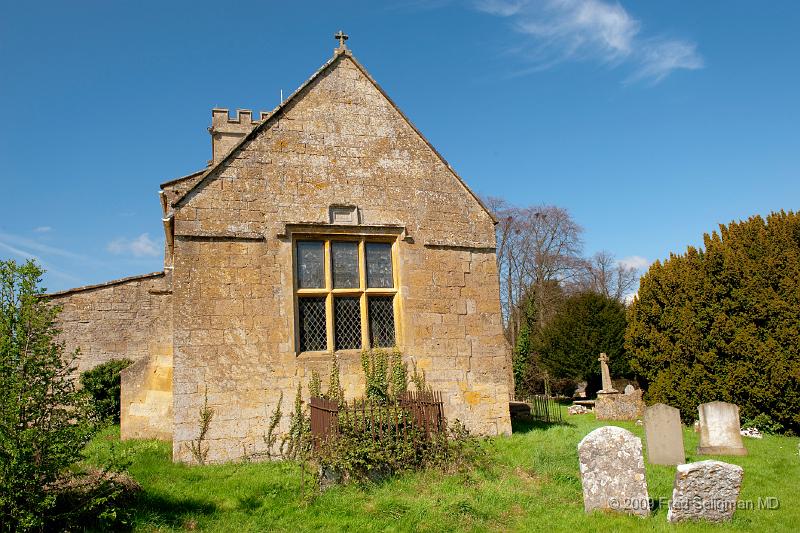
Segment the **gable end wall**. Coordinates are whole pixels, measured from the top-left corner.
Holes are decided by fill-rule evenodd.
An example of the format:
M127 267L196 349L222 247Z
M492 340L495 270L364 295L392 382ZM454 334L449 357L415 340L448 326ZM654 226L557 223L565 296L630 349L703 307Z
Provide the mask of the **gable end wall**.
M273 120L206 178L204 183L185 198L175 212L174 314L174 459L192 461L186 443L198 436L197 412L206 397L215 414L208 436L210 461L224 461L264 452L263 438L269 418L282 392L284 413L289 410L298 382L303 384L305 397L312 368L327 378L333 356L295 353L294 302L292 290L292 239L286 235L288 224L326 225L331 204L357 205L364 225L405 227L405 239L398 242L401 335L397 341L407 361L425 372L431 386L444 393L447 417L462 419L475 433L494 434L510 432L508 402L510 393L508 349L502 332L493 220L440 159L352 61L344 57L322 73ZM357 350L339 353L343 386L348 397L360 396L365 388Z

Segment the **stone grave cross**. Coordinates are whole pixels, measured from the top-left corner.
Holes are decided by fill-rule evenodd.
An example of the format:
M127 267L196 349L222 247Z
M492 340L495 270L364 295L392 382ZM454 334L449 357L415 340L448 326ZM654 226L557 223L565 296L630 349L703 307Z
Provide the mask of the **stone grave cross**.
M613 387L613 386L608 365L609 358L606 353L601 353L598 360L600 363L601 368L602 384L602 392L607 393L611 393L618 392Z

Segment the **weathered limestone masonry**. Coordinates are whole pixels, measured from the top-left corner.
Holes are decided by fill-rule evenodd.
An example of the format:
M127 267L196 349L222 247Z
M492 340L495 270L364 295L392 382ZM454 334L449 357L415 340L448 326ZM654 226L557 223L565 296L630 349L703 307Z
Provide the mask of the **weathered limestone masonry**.
M81 372L113 359L131 359L135 364L123 371L121 437L172 438L172 299L169 275L162 272L118 280L102 284L78 288L49 295L52 302L64 308L58 319L68 353L77 348L81 351L77 371ZM135 372L138 377L135 388L129 385L129 374Z
M59 325L68 352L80 347L81 355L78 361L78 373L110 360L127 358L136 361L147 359L152 353L171 352L172 338L170 323L171 307L171 293L168 279L163 272L159 272L48 294L52 302L63 309L59 317Z
M299 379L306 386L313 368L326 376L333 356L297 353L295 347L292 242L293 233L346 232L350 234L394 233L397 238L401 304L398 319L398 345L408 359L424 370L431 385L445 394L447 416L463 420L472 430L488 434L509 433L508 352L502 332L496 264L494 224L491 216L348 52L339 50L333 59L184 196L174 201L175 249L174 282L175 300L174 459L191 461L185 443L197 436L197 413L206 393L216 416L209 432L210 460L223 461L262 451L268 418L282 391L287 401L292 398ZM364 393L358 351L339 352L344 390L351 397ZM358 207L361 224L342 229L331 225L330 206L351 205Z
M493 217L435 150L413 126L344 46L339 47L332 58L278 108L254 121L251 112L241 111L231 120L224 109L212 111L213 158L209 168L163 184L161 194L165 233L165 276L147 281L162 283L158 296L141 287L136 305L161 301L153 316L117 325L115 333L140 340L105 350L102 344L117 342L108 317L95 306L102 300L106 312L114 311L98 296L74 296L77 307L86 307L85 324L71 320L64 328L71 339L84 342L85 368L116 355L143 361L127 370L124 379L123 436L166 436L165 426L159 422L167 389L167 365L171 362L173 458L181 462L193 460L185 444L198 436L198 411L206 396L215 413L207 438L210 461L227 461L263 451L269 416L283 392L286 413L300 382L307 400L310 371L315 368L325 379L333 362L333 352L300 352L298 343L294 243L297 237L365 236L393 242L396 296L394 300L395 340L407 361L425 372L429 384L444 394L447 417L460 419L473 431L485 434L509 434L510 354L502 331ZM359 350L337 351L346 396L355 397L365 393ZM350 221L342 221L334 215L340 208L353 214ZM80 328L98 330L94 336L80 335ZM286 416L280 429L289 429Z

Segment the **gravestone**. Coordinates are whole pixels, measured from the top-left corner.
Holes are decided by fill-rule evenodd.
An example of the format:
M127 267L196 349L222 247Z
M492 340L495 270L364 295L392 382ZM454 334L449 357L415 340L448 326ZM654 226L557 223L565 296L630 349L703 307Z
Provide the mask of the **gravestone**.
M700 436L700 443L697 449L697 454L714 455L747 455L747 451L744 447L740 432L739 409L737 405L724 402L716 401L698 405Z
M730 520L736 509L743 477L743 470L740 466L712 460L678 465L667 517L668 521L672 523L690 520L703 520L717 522Z
M578 445L578 450L585 511L590 512L597 509L618 511L644 517L649 516L650 512L641 440L629 431L615 426L604 426L589 433Z
M634 393L635 389L635 388L633 385L629 384L625 386L624 390L624 394L627 395Z
M680 416L680 411L676 408L660 403L646 408L644 415L644 424L647 448L648 461L652 464L671 465L678 465L685 462L685 454Z

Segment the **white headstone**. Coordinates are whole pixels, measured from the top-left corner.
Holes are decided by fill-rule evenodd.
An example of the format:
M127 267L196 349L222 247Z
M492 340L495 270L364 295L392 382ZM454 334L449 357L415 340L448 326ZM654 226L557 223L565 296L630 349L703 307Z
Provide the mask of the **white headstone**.
M632 394L635 390L634 386L630 384L629 384L625 386L624 390L624 394L628 395Z
M712 460L678 465L667 517L669 522L705 520L717 522L730 520L736 509L743 477L743 470L740 466Z
M700 442L697 450L697 454L716 455L747 455L747 451L744 447L740 432L739 410L738 405L717 401L698 405L699 418Z
M605 426L592 431L578 444L578 450L585 511L590 512L597 509L619 511L644 517L649 516L650 512L641 440L629 431L615 426Z

